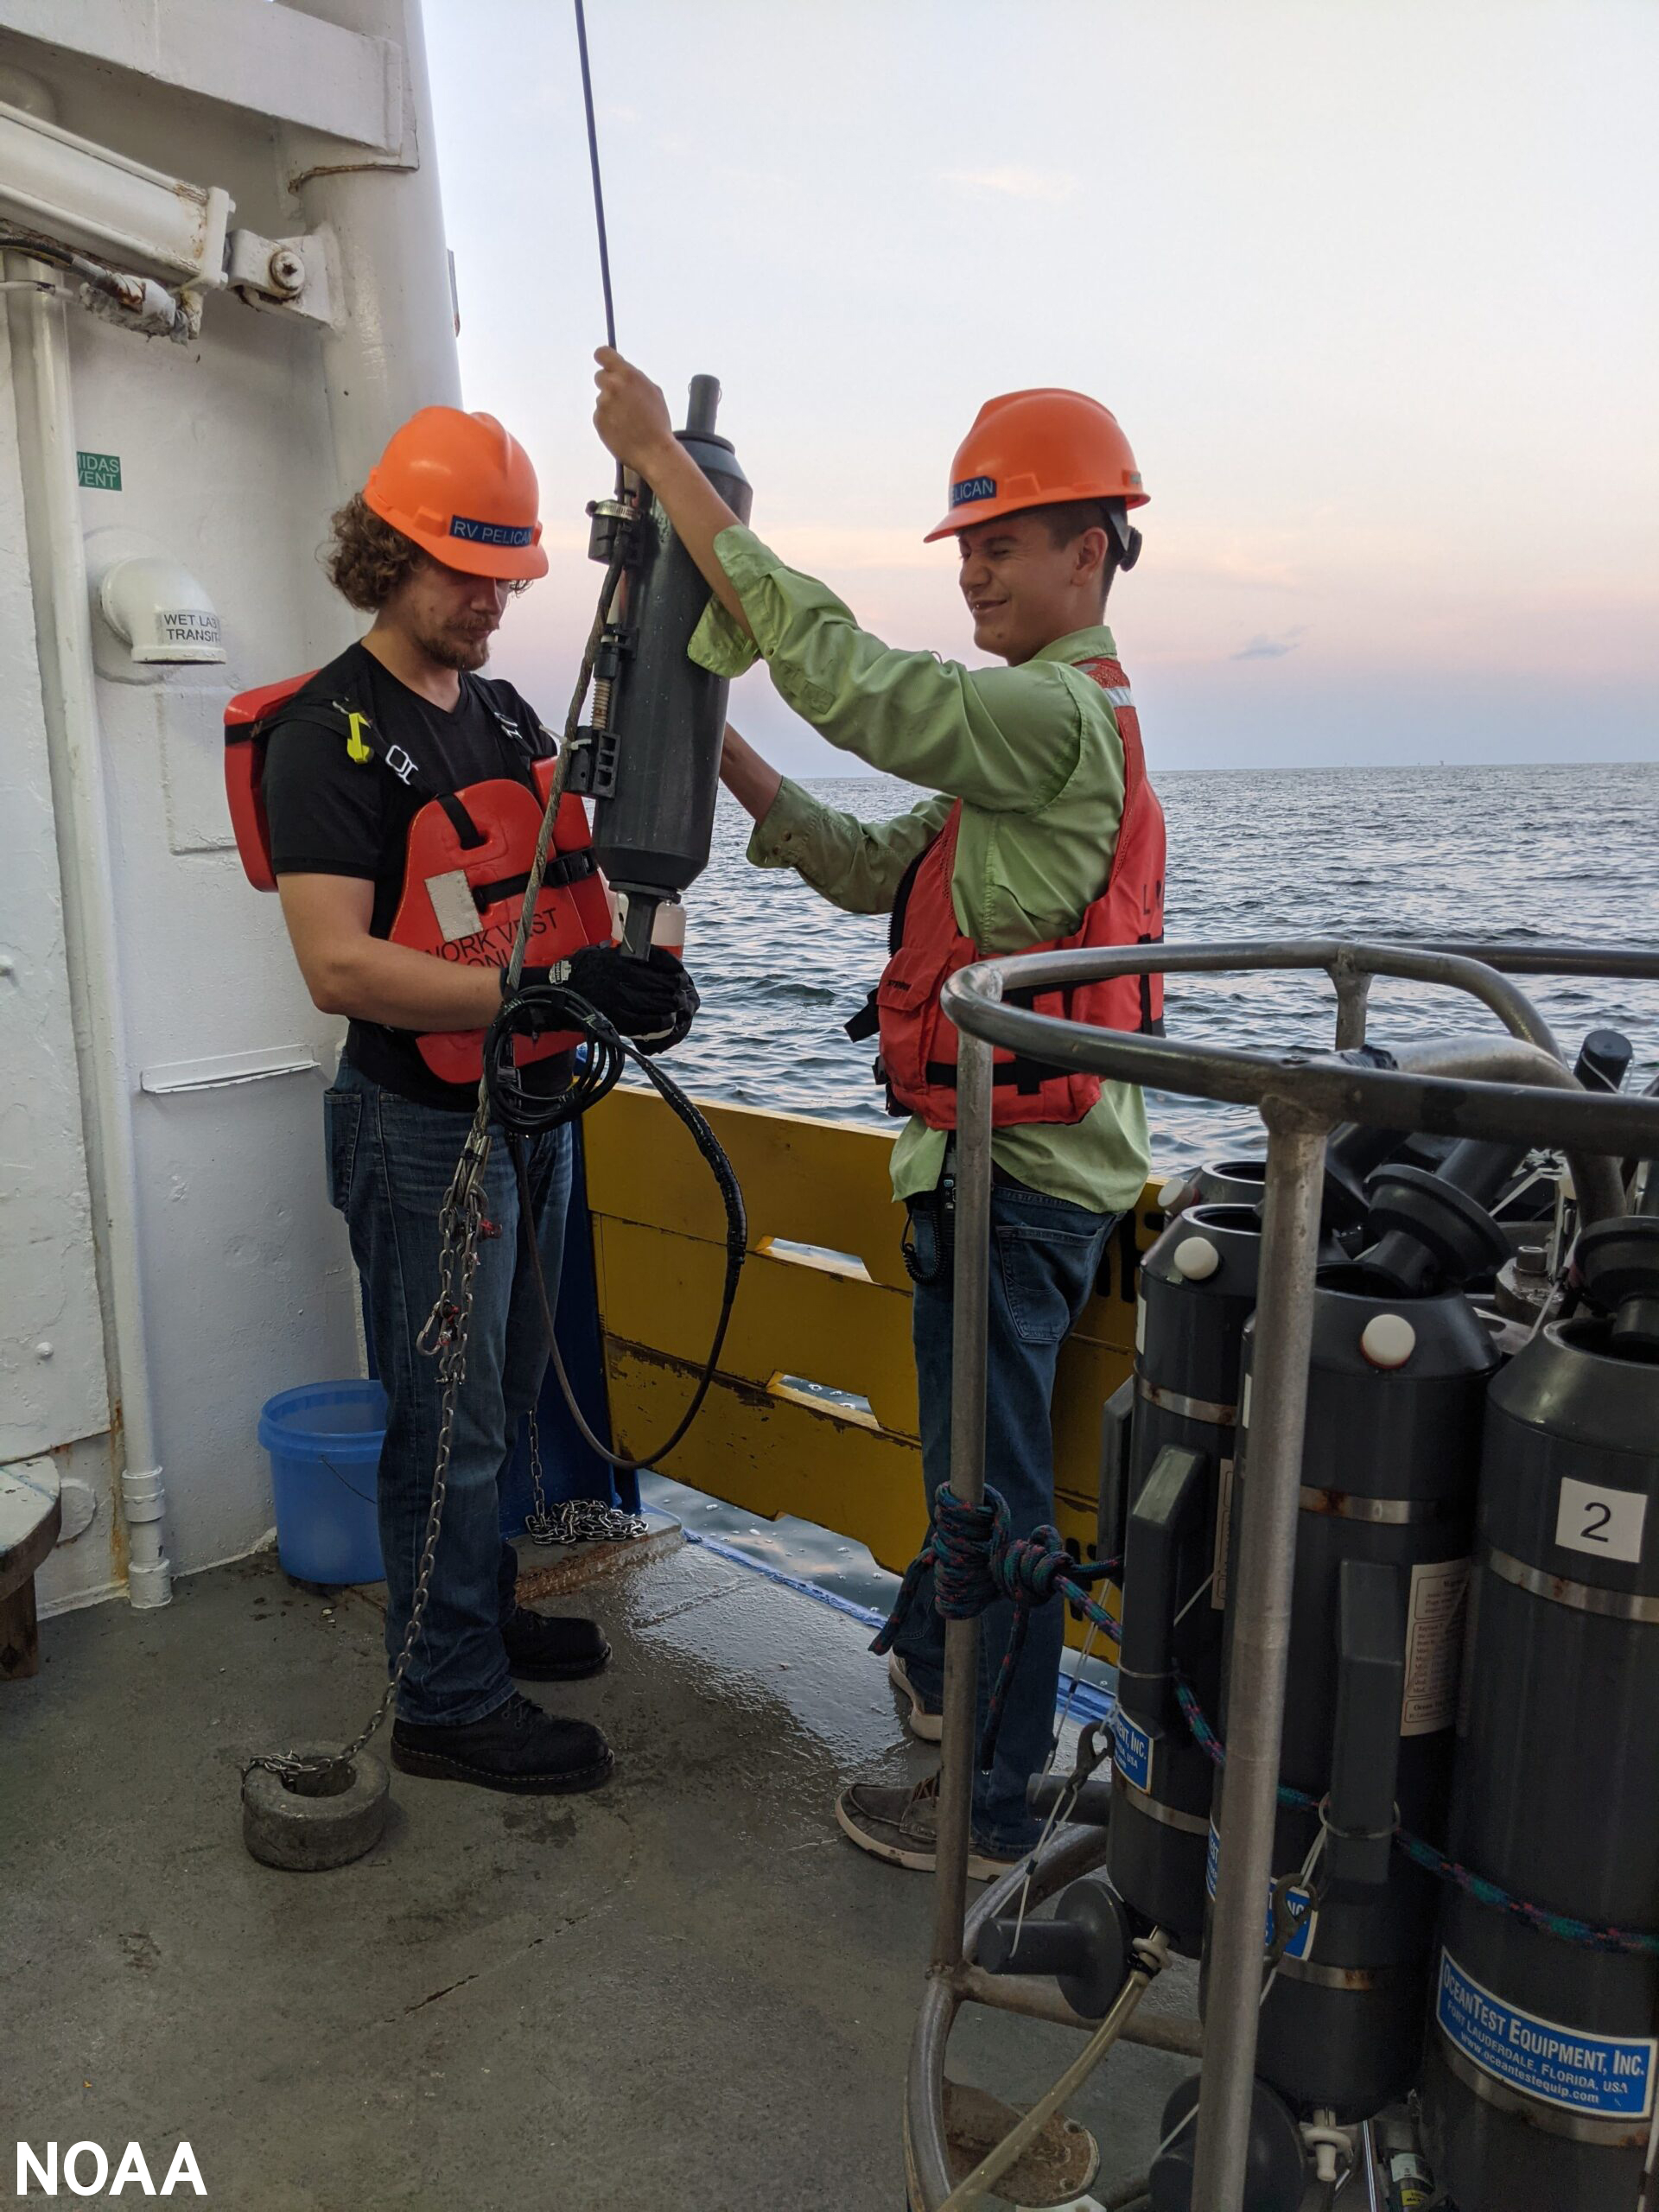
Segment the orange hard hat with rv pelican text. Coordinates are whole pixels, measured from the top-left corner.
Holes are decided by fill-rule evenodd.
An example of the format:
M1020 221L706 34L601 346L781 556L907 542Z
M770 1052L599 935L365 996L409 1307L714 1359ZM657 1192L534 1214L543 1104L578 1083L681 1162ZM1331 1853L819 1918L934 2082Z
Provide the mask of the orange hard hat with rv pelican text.
M467 573L510 582L543 577L550 563L542 545L537 474L525 451L493 416L435 404L420 410L395 432L364 487L364 499L375 514L442 565Z
M956 454L951 471L949 513L924 539L928 543L1020 509L1087 499L1121 499L1128 509L1146 504L1147 498L1128 442L1111 411L1084 394L1060 388L1039 388L1006 394L986 402Z

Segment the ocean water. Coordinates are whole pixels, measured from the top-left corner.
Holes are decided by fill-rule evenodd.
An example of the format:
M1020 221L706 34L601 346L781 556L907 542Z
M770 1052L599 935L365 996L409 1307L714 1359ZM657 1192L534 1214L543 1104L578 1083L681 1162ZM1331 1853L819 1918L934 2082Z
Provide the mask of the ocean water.
M1157 779L1169 830L1166 938L1172 942L1337 934L1406 943L1446 938L1659 944L1659 763L1603 766L1171 772ZM873 1047L849 1042L841 1026L862 1001L885 957L887 918L842 914L786 870L757 870L745 859L749 819L722 791L709 868L690 893L687 954L703 999L697 1028L673 1059L676 1076L698 1096L890 1127L869 1071ZM1169 1033L1242 1047L1328 1045L1335 1001L1323 976L1224 975L1171 979L1166 1013ZM1630 1088L1659 1073L1659 985L1520 977L1571 1058L1589 1027L1621 1027L1637 1049ZM1262 1142L1253 1110L1149 1093L1155 1168L1173 1167ZM1499 1031L1495 1018L1462 995L1379 980L1371 991L1370 1037L1382 1046L1429 1034ZM923 795L893 778L817 780L807 786L827 803L874 820L904 811Z

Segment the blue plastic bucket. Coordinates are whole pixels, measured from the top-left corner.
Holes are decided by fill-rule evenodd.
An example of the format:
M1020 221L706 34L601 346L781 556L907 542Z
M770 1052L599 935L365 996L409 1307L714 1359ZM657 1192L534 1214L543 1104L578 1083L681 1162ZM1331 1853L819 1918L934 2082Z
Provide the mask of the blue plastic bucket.
M377 1471L386 1418L385 1393L378 1380L353 1380L300 1386L276 1395L263 1408L258 1424L258 1440L270 1456L280 1561L287 1573L302 1580L327 1584L365 1583L384 1579L376 1505Z

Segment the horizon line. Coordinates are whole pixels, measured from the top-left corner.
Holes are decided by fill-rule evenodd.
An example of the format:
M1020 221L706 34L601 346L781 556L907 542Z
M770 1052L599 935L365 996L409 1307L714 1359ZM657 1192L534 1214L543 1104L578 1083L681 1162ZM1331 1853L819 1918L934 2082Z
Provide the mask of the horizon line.
M1598 760L1481 760L1327 761L1241 764L1236 766L1166 766L1158 771L1161 776L1230 774L1286 774L1306 772L1354 773L1388 770L1427 770L1432 772L1464 772L1559 767L1579 769L1620 766L1659 770L1659 754L1652 758L1618 758ZM799 774L790 779L802 785L866 779L910 783L908 779L867 766L836 773Z

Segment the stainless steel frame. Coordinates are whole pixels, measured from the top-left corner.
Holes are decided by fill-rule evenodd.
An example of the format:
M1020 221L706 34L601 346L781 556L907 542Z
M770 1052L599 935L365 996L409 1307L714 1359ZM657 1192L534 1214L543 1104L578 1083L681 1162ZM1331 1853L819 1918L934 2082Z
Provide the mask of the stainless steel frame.
M966 1504L983 1499L993 1046L1052 1065L1259 1108L1268 1139L1251 1436L1251 1478L1242 1508L1239 1570L1230 1600L1243 1689L1232 1700L1205 2037L1211 2051L1198 2112L1194 2200L1206 2212L1241 2212L1261 1984L1262 1900L1268 1888L1297 1523L1322 1169L1327 1133L1340 1122L1554 1146L1567 1152L1586 1222L1623 1211L1619 1159L1659 1155L1659 1098L1582 1091L1535 1007L1499 969L1659 979L1659 950L1653 948L1398 946L1327 939L1227 943L1014 956L971 965L946 983L942 1003L960 1032L951 1485ZM937 1912L930 1980L912 2044L905 2118L907 2177L914 2212L937 2212L950 2192L942 2117L945 2046L955 2011L966 1999L1055 2020L1067 2010L1034 1988L1000 1984L971 1965L972 1936L1020 1877L999 1885L966 1917L977 1622L947 1623ZM1338 992L1337 1052L1249 1052L1103 1029L1001 1003L1005 994L1141 973L1153 964L1162 973L1323 969ZM1390 1068L1343 1057L1364 1041L1369 987L1381 975L1460 989L1499 1017L1510 1038L1460 1037L1401 1050ZM1103 1856L1103 1835L1062 1830L1041 1858L1033 1903ZM1191 2039L1191 2024L1177 2024L1169 2044Z

